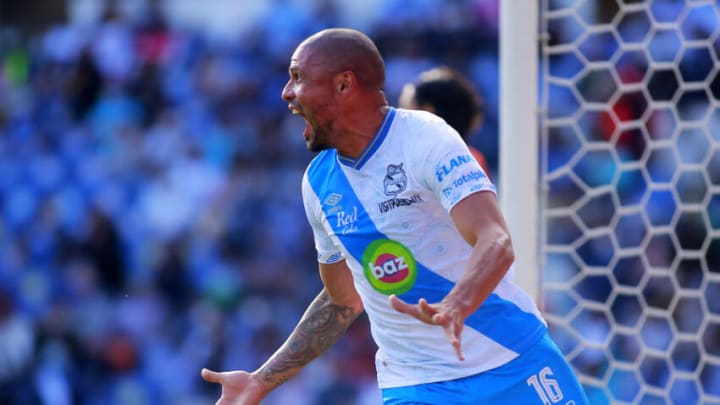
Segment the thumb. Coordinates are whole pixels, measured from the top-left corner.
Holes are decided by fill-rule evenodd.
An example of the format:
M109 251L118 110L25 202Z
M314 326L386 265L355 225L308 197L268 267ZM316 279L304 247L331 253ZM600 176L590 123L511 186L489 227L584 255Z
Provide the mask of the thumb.
M203 379L209 382L218 383L222 383L224 373L217 372L209 370L210 369L203 368L201 371L201 375Z
M394 294L393 294L389 296L389 300L391 304L392 307L396 310L403 313L407 313L410 309L408 304L403 301L398 297Z

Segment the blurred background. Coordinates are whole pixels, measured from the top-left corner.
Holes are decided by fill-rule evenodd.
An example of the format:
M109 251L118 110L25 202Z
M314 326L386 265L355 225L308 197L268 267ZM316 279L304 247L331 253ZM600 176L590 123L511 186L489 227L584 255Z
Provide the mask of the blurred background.
M485 100L485 123L469 140L485 154L493 179L498 179L499 0L104 0L1 0L0 11L0 404L210 404L219 396L219 387L201 381L199 369L255 369L282 343L320 287L311 233L299 197L301 176L311 157L301 136L305 122L290 114L280 97L292 51L303 38L325 27L344 26L362 30L375 40L386 60L388 101L395 105L402 85L427 68L445 64L462 72L477 86ZM541 113L543 210L541 302L554 337L579 373L593 403L720 403L720 125L718 64L720 16L714 0L548 0L542 2L539 84ZM335 347L268 398L266 404L378 404L372 340L363 317Z
M365 30L377 43L387 62L387 97L394 105L401 87L423 69L444 63L465 71L484 89L489 108L482 132L473 138L497 167L497 3L493 1L422 1L337 0L189 1L3 0L0 4L0 294L0 404L210 404L219 394L219 387L200 380L199 369L254 369L282 343L320 287L310 227L306 223L300 195L300 179L310 157L301 135L305 123L290 114L280 96L292 51L304 37L326 27L347 26ZM337 346L267 400L277 404L378 404L374 369L374 346L363 318Z

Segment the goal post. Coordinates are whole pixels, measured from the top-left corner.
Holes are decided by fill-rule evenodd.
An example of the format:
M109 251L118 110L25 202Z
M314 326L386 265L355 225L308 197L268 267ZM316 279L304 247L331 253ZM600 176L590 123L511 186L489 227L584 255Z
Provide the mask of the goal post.
M538 85L537 80L538 62L538 1L500 0L500 128L499 151L499 201L512 236L516 258L514 268L514 280L537 301L539 293L538 236L538 118L537 111Z

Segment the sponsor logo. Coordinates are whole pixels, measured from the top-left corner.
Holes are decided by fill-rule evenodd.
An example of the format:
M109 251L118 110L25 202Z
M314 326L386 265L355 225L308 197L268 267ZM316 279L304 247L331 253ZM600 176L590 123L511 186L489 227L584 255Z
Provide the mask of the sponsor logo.
M445 198L447 198L451 205L455 204L459 199L476 191L483 190L495 190L494 185L477 181L486 177L485 173L478 171L473 171L454 180L450 187L443 188L442 192Z
M378 239L371 243L365 250L362 257L363 268L365 277L373 288L384 295L401 294L410 290L416 281L417 275L417 265L413 255L405 246L398 242L387 239Z
M342 209L344 207L337 205L343 197L342 194L332 193L324 200L323 205L331 207L327 209L327 213L330 215Z
M403 206L408 206L423 201L419 194L415 194L407 198L399 198L396 196L407 189L407 177L401 163L397 165L390 163L387 167L387 171L383 181L384 191L385 195L392 196L392 199L381 202L378 205L380 213L385 213L395 208Z
M469 182L473 181L477 181L482 179L487 176L481 171L472 171L471 173L465 174L458 178L453 181L453 187L459 187Z
M407 198L395 198L381 202L378 205L380 213L385 213L395 208L403 206L408 206L420 202L424 201L419 194L415 194Z
M340 234L346 234L354 232L358 230L356 223L358 219L358 209L355 205L350 213L342 211L337 212L336 217L336 227Z
M342 257L341 253L339 252L335 253L327 258L326 262L329 263L334 263L340 261L340 260Z
M341 200L343 196L341 194L333 193L327 197L323 203L324 204L330 206L335 206Z
M441 182L445 176L449 175L453 170L466 164L472 161L474 159L468 154L466 155L461 155L451 159L449 163L444 164L440 165L436 168L436 174L438 182Z

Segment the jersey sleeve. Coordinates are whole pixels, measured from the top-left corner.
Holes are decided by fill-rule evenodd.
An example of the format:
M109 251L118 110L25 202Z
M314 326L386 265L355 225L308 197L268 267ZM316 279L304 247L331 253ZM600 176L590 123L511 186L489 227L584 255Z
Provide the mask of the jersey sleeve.
M439 120L429 122L423 126L421 136L424 141L420 143L423 149L417 152L426 158L419 169L424 184L435 193L443 207L449 212L457 203L473 193L481 191L490 191L496 194L496 188L457 132L444 122Z
M316 195L311 186L307 177L307 173L304 174L302 182L302 192L303 202L307 219L312 228L315 245L319 262L325 264L334 263L345 259L340 250L329 236L323 224L323 215L321 206Z

